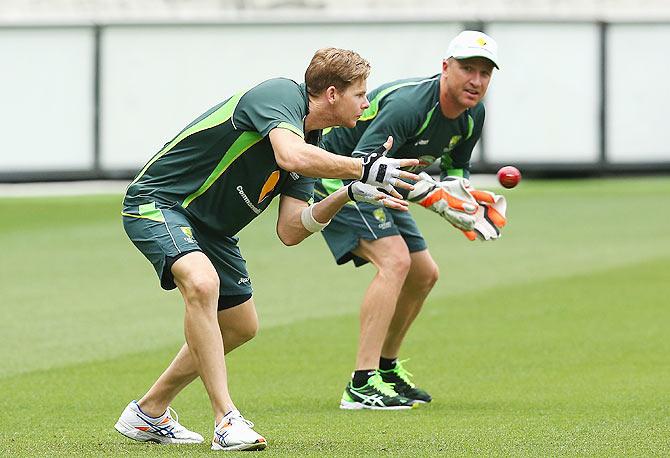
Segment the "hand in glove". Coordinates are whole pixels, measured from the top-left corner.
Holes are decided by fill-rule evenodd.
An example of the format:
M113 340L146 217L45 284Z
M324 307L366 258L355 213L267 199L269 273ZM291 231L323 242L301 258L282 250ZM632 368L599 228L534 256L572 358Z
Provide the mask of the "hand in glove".
M414 187L409 183L399 178L405 178L413 180L417 180L418 176L412 173L401 170L401 167L405 167L418 165L419 161L416 159L402 159L388 158L386 155L391 148L393 143L393 137L388 137L387 141L371 153L362 158L362 174L360 182L384 189L391 195L397 198L401 198L401 196L394 188L394 186L405 189L410 190Z
M414 189L408 193L408 200L415 202L439 214L455 227L464 231L472 231L475 226L475 214L479 207L475 199L468 190L469 183L466 179L455 177L447 177L444 181L438 182L423 171L419 176L420 180L414 184Z
M394 197L388 194L385 190L376 188L374 186L356 181L352 181L347 187L347 194L352 201L359 202L364 202L379 206L384 206L393 209L403 211L407 211L408 202Z
M483 191L468 187L470 193L476 200L480 206L475 215L475 223L473 229L468 231L463 231L467 238L472 241L476 239L485 241L498 239L501 235L501 229L506 225L506 210L507 206L505 197L488 191Z

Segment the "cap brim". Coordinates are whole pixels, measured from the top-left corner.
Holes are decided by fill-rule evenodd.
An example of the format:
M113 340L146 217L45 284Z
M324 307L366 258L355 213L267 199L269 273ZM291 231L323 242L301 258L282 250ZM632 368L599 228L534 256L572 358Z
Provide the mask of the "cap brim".
M485 58L491 61L495 67L495 68L499 69L500 68L495 58L492 53L485 51L487 50L478 49L471 52L461 53L457 55L450 56L458 60L466 59L474 57L480 57Z

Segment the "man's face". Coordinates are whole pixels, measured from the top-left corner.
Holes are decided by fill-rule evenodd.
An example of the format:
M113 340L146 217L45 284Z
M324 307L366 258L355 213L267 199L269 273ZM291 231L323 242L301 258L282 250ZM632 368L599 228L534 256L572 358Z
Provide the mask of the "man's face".
M443 77L446 77L446 83L445 88L447 97L457 105L464 108L469 108L473 107L479 103L486 93L489 83L491 79L494 66L490 60L480 57L475 57L459 60L452 58L444 61L443 66Z
M349 128L355 127L357 121L360 117L365 109L369 107L369 102L366 96L367 85L365 79L358 79L353 82L343 91L336 91L335 101L334 105L335 115L339 123L338 125Z

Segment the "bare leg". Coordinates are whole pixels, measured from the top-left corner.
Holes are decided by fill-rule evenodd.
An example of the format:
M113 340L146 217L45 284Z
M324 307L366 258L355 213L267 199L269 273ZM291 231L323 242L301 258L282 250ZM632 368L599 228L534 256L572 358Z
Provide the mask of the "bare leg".
M400 347L408 330L418 314L427 296L439 277L439 269L427 249L419 252L411 253L411 266L399 296L394 315L389 327L382 349L381 354L384 358L393 359L399 355Z
M149 415L154 416L161 415L180 391L198 377L198 371L194 360L191 355L187 344L184 344L169 366L139 402L140 407ZM254 337L258 328L258 321L253 299L249 300L235 307L218 312L218 318L219 328L223 337L224 350L226 354Z
M229 394L222 336L217 319L217 309L219 293L219 281L218 276L210 260L201 252L192 252L178 259L172 267L172 274L185 302L185 310L184 329L190 355L208 393L217 424L228 411L236 409ZM186 354L176 360L177 369L180 369L180 362L184 361ZM184 371L174 371L184 375ZM153 410L148 415L157 414Z
M359 347L356 362L356 370L378 368L382 346L395 310L396 303L410 266L410 256L406 245L401 236L393 236L371 241L361 240L359 247L353 251L356 255L368 260L374 264L378 271L368 288L364 297L360 312L360 328Z

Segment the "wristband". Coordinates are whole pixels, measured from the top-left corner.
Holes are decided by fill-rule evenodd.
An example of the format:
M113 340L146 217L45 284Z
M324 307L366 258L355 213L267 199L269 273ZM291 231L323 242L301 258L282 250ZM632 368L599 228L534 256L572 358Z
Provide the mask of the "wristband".
M314 204L302 209L301 217L301 221L306 230L312 233L318 232L323 230L330 222L330 219L325 223L321 223L316 220L313 216L312 209L313 211Z

